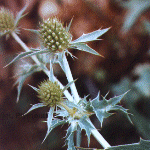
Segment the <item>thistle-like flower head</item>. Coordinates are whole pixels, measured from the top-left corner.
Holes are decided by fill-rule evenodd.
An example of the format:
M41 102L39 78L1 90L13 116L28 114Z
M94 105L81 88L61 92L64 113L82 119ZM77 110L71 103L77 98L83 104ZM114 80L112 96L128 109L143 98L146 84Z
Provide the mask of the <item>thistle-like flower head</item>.
M0 31L4 33L13 31L15 28L15 19L13 13L11 13L8 9L2 8L0 8Z
M45 47L51 51L55 53L57 52L61 52L65 50L65 49L69 47L69 44L71 40L71 34L64 28L62 23L56 18L50 18L47 20L42 22L44 23L40 25L41 29L40 30L41 37L43 41Z
M60 87L57 82L53 82L49 80L46 80L44 81L39 85L38 96L39 97L41 102L45 105L52 106L50 107L56 106L59 102L63 101L63 91Z
M24 18L22 17L26 15L22 15L26 9L27 7L27 5L21 9L16 16L16 18L13 13L7 9L3 7L0 8L0 35L4 35L8 34L7 35L11 33L11 32L15 32L17 33L18 31L17 26L21 18Z

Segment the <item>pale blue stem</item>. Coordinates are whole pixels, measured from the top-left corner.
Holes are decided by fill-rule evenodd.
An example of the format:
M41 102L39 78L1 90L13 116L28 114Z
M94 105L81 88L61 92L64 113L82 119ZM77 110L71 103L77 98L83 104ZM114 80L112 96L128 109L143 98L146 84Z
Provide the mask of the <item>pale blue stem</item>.
M106 148L112 147L111 146L104 138L98 131L97 129L92 129L91 134L92 132L92 134L95 138L103 147L103 148L107 149Z
M63 55L63 60L64 66L63 64L64 68L64 69L68 82L72 82L74 80L69 66L67 59L65 55ZM71 91L72 92L76 105L80 100L80 98L78 93L74 82L70 85Z
M81 143L81 129L79 125L77 126L76 137L76 146L79 147L80 147Z
M90 122L94 129L91 130L92 135L93 135L98 142L104 147L102 148L106 148L104 149L111 147L111 146L104 138L95 127L89 118L87 120Z

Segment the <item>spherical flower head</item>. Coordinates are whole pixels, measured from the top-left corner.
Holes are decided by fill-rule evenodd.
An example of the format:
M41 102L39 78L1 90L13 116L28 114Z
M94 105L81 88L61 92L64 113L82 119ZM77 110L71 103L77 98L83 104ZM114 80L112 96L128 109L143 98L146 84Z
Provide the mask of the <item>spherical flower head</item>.
M15 26L15 19L13 14L8 10L4 8L0 8L0 32L4 33L13 31Z
M63 24L56 18L49 18L49 19L43 22L44 23L40 25L41 29L40 30L41 37L43 41L45 47L51 51L55 53L64 51L65 49L69 47L69 44L71 40L71 34L68 32L66 30L63 26Z
M46 105L50 106L51 107L56 106L59 102L63 101L63 97L62 99L63 93L61 88L60 90L60 87L57 82L53 82L48 80L43 81L39 86L38 95L38 96L40 99L40 101Z

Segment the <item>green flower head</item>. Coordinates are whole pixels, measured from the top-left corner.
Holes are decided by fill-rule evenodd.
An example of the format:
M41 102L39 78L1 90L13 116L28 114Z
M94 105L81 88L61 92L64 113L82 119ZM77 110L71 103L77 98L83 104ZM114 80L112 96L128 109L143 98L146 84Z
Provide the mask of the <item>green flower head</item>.
M7 36L5 37L9 37L9 34L13 32L18 33L19 33L19 31L17 27L19 22L26 14L24 16L23 14L27 7L27 5L21 9L17 14L15 17L14 14L10 11L7 9L3 7L0 8L0 36L5 35Z
M41 102L44 104L52 107L57 105L59 102L63 101L63 91L64 90L60 89L60 87L57 82L53 82L49 80L46 80L44 81L39 85L38 96L39 97Z
M69 45L69 44L71 40L71 36L72 37L70 33L66 31L66 29L64 28L62 23L56 18L50 18L47 20L42 22L44 23L40 25L41 29L40 30L41 38L43 42L45 47L51 51L55 53L57 52L61 52L70 46Z
M15 27L15 19L13 13L12 13L8 10L2 7L1 9L0 7L0 32L4 33L13 31Z

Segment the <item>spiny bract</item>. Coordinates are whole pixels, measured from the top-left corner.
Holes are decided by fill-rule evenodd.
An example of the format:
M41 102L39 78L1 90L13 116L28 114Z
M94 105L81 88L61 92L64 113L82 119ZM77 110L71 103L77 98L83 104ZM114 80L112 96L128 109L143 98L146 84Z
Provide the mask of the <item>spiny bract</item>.
M53 82L49 80L46 80L44 81L39 85L38 96L39 97L41 102L44 104L52 107L57 105L57 104L63 100L62 95L63 97L63 93L62 91L64 90L60 89L60 87L57 82Z
M0 7L0 32L7 33L5 32L13 31L15 26L15 22L14 15L8 10L2 7L1 9Z
M56 18L49 18L49 19L43 22L44 23L40 25L41 29L40 30L41 37L43 41L45 47L49 49L51 51L55 53L57 52L61 52L65 50L67 47L68 49L69 44L71 40L71 34L68 32L66 30L63 26L63 24Z

